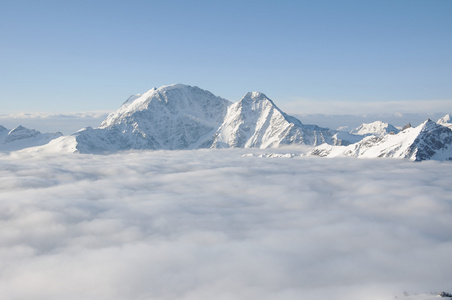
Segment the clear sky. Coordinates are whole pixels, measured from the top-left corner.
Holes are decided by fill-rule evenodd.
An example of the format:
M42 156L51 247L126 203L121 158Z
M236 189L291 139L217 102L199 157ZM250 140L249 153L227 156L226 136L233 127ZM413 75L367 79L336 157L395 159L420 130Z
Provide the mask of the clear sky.
M154 1L134 0L122 1L0 0L0 113L27 112L52 112L109 111L118 108L131 94L142 93L154 87L175 83L195 85L233 101L238 101L248 91L261 91L274 100L276 104L290 112L329 112L328 108L334 107L334 113L352 112L353 103L374 110L380 102L388 107L392 105L409 108L411 102L417 110L452 110L452 0L401 0L349 1L345 0L279 1L219 1L215 0L195 1Z

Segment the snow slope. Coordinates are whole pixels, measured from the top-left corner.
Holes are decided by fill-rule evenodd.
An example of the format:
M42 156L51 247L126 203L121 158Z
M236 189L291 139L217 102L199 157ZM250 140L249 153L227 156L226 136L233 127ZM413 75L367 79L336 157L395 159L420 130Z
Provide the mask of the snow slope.
M53 152L110 153L125 150L139 149L168 150L211 148L270 148L285 145L313 145L330 144L317 147L311 154L325 156L394 157L409 158L414 160L435 159L446 160L450 158L450 128L428 121L416 128L409 128L397 134L398 130L390 124L379 121L368 124L363 124L351 133L343 133L313 125L302 124L297 118L285 114L265 94L257 92L249 92L239 102L234 103L199 88L180 84L174 84L152 89L143 94L132 96L117 110L109 115L98 128L87 127L71 135L59 138L48 144L41 142L36 145L44 145L31 150L41 152ZM30 138L38 134L33 131L25 131L17 129L15 135ZM440 121L449 125L450 118L445 117ZM328 145L343 145L337 148ZM0 133L6 131L0 128Z
M448 128L452 129L452 118L450 114L446 114L446 115L438 120L437 123L444 126L448 127Z
M382 136L391 133L397 134L399 131L397 128L390 124L380 121L374 121L376 122L368 123L364 123L350 132L351 134L360 135L371 135Z
M141 95L132 96L116 111L110 114L101 124L99 128L87 127L74 134L74 138L63 139L59 141L69 144L74 141L75 145L65 149L76 148L76 152L87 153L106 153L132 149L192 149L209 147L212 143L214 134L221 123L231 102L216 96L209 92L196 87L178 84L152 89Z
M123 150L138 149L159 149L170 150L185 149L242 147L249 148L259 148L276 147L281 145L296 144L318 145L325 142L332 143L333 131L313 125L304 125L299 120L284 113L268 98L264 94L255 92L247 94L241 101L234 103L216 96L209 92L196 87L179 84L175 84L152 89L141 95L132 96L116 111L110 114L98 128L87 127L75 133L71 136L62 138L47 146L41 147L37 151L57 152L61 150L85 153L109 153Z
M376 121L371 123L363 123L358 127L350 131L349 133L344 131L340 131L333 135L334 145L339 146L346 146L361 141L365 137L371 135L381 137L387 134L395 134L399 132L399 129L390 124L380 121Z
M369 136L357 143L346 146L338 146L322 145L311 151L308 155L313 155L327 157L348 156L352 156L364 158L389 157L394 158L405 158L416 161L427 160L452 160L452 130L428 119L427 121L414 128L409 128L396 134L389 134L382 136Z
M277 147L281 145L298 144L318 145L327 142L332 143L332 134L330 130L313 125L304 125L297 119L286 114L279 109L265 94L257 92L249 92L238 102L231 105L221 126L217 131L215 135L215 139L212 146L214 148L262 148Z
M55 133L42 133L36 130L26 128L20 125L13 129L9 130L4 127L0 125L0 151L14 151L26 148L47 144L50 141L63 135L59 132Z

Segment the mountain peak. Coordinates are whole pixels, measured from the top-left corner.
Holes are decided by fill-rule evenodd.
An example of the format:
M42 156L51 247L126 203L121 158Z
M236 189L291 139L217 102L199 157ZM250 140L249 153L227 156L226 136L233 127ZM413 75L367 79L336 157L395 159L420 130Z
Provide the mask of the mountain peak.
M221 127L217 130L212 147L217 148L241 147L248 148L260 148L277 147L281 145L294 144L309 144L314 145L325 142L326 140L330 141L332 136L328 129L312 126L305 126L297 119L286 114L277 107L265 94L258 92L248 92L240 101L233 104L229 107L228 112Z
M41 134L40 132L33 129L29 129L24 127L20 125L15 128L11 130L5 140L7 142L11 142L16 140L34 137Z
M0 132L3 132L0 136L0 151L13 151L25 148L43 145L49 142L49 141L62 135L62 133L45 133L43 134L38 131L33 129L29 129L21 125L18 126L11 130L7 129L0 125ZM9 132L6 135L5 132Z
M438 120L437 123L442 124L452 123L451 120L452 118L450 114L446 114L446 115Z
M158 88L154 88L150 90L156 90L160 92L169 91L169 90L178 89L186 89L193 88L192 86L178 83L174 83L176 84L173 84L162 86Z
M242 98L241 102L255 102L270 101L273 105L273 102L263 93L253 91L255 92L249 92Z
M392 125L381 121L374 121L376 122L368 123L364 123L350 132L351 134L362 135L371 135L382 136L386 134L391 133L397 134L400 131Z
M350 156L371 158L382 157L405 158L418 161L431 159L440 160L452 160L452 130L427 118L427 120L415 128L407 128L397 134L391 135L389 134L381 136L369 136L357 143L344 147L320 146L315 149L310 153L313 155L327 156L331 157L336 156Z
M437 125L439 124L433 121L429 118L420 125L424 128L431 128L439 126Z
M33 129L29 129L21 125L20 125L16 127L9 132L8 135L15 135L25 133L35 133L33 132L40 133Z
M248 92L239 102L233 103L198 87L181 84L172 84L149 90L143 94L130 97L119 109L109 115L102 123L99 128L81 131L74 134L77 151L88 153L100 153L131 149L184 149L238 147L254 147L265 148L288 144L310 144L314 145L331 140L332 135L329 130L315 126L304 126L299 120L284 113L264 94L259 92Z
M247 111L262 111L268 109L275 109L281 113L283 114L283 112L275 105L271 99L267 97L264 93L258 92L248 92L237 104Z
M403 125L402 131L403 131L409 128L413 128L412 127L411 123L407 123L404 127Z
M209 146L212 142L215 131L221 124L231 102L198 87L181 84L172 84L149 90L141 95L130 98L117 110L109 115L102 123L99 128L88 131L77 133L77 142L81 141L80 147L84 147L82 143L87 145L89 140L95 144L99 136L107 142L103 144L99 143L93 147L79 150L87 152L92 150L98 152L109 151L114 148L118 150L127 149L189 149ZM109 135L105 139L104 135Z
M449 128L452 129L452 118L450 114L446 114L444 117L440 118L437 122L438 124Z
M263 93L255 91L251 91L253 92L248 92L245 96L245 97L249 97L253 99L257 99L266 98L268 99L268 97Z

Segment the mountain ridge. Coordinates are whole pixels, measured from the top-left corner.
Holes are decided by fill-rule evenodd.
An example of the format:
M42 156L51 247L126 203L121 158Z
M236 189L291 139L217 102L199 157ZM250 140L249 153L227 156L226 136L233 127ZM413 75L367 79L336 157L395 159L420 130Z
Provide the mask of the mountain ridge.
M313 149L308 155L326 157L352 156L362 158L375 158L379 157L404 158L416 161L428 160L432 159L439 160L452 160L452 130L427 118L425 122L416 127L408 128L396 134L388 134L381 136L369 136L356 143L346 146L338 146L322 145Z
M233 104L228 108L228 112L222 124L217 131L215 135L215 139L212 146L214 148L227 148L231 147L238 148L268 148L291 144L304 144L317 145L320 139L321 143L332 140L332 134L330 130L313 125L303 125L300 120L288 115L276 106L273 101L264 94L259 92L248 92L240 101Z
M288 144L301 144L318 145L324 142L332 142L332 130L314 125L304 125L297 119L284 113L265 94L258 92L249 92L239 101L235 103L214 95L210 92L199 88L181 84L175 84L152 89L142 94L138 94L130 97L115 111L109 114L98 128L85 128L73 134L71 138L61 139L53 143L49 148L54 149L61 149L55 143L75 144L71 147L64 147L82 153L109 153L117 151L136 149L168 150L208 148L250 147L265 148Z
M48 143L52 140L61 136L62 136L62 132L50 133L42 133L34 129L29 129L21 125L18 126L10 130L0 124L0 151L15 151L27 148L44 145Z
M129 150L173 150L211 148L274 148L287 145L308 145L316 147L307 155L327 156L384 157L407 158L413 160L437 159L442 160L452 159L451 116L447 115L435 122L428 120L414 128L408 126L401 131L389 124L379 121L364 123L349 133L311 125L304 124L298 119L285 113L269 98L262 92L249 92L239 101L234 103L195 86L174 84L151 89L142 94L131 95L117 110L110 113L97 128L86 127L68 136L56 136L47 144L39 144L29 151L48 152L69 152L105 154ZM18 127L13 131L14 135L32 138L38 132ZM0 135L4 135L7 130L0 126Z

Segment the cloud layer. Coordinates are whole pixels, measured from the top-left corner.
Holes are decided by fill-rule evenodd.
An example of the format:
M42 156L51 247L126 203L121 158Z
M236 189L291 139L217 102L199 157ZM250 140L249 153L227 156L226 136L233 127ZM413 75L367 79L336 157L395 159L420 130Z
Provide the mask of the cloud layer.
M413 163L408 161L378 159L374 160L342 159L241 157L247 150L131 152L106 156L83 155L37 156L14 153L0 157L0 299L326 299L332 295L335 299L391 299L396 293L441 291L448 288L452 277L452 217L451 163L434 162Z
M340 101L303 99L294 99L281 107L288 112L311 114L316 114L320 113L325 114L349 114L353 115L368 114L392 114L396 113L411 114L428 114L442 112L448 112L452 111L452 99L409 100L385 101L377 101L373 102L369 101L348 101L344 100Z

